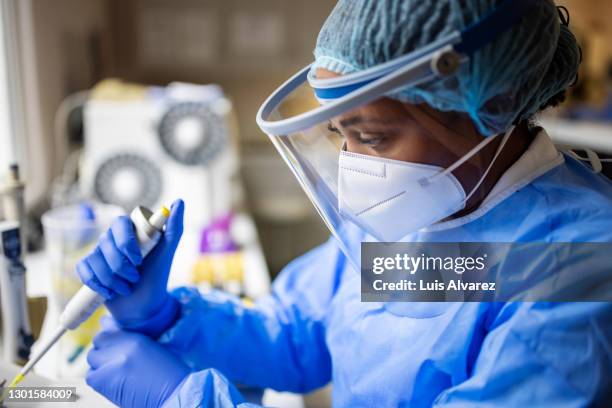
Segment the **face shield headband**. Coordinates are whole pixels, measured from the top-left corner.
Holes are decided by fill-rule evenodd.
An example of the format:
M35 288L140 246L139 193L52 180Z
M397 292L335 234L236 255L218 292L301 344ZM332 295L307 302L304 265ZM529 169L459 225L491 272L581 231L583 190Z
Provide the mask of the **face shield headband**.
M523 17L537 4L538 0L505 0L502 4L492 11L486 16L461 32L457 31L438 41L404 56L364 71L330 79L317 79L311 72L310 65L304 68L275 91L263 104L258 112L256 119L259 126L268 136L280 136L300 131L328 120L343 113L370 102L399 89L418 85L436 78L454 74L460 66L468 61L470 56L519 23ZM323 105L294 117L277 120L272 119L273 113L280 103L293 91L306 81L310 82L317 98Z

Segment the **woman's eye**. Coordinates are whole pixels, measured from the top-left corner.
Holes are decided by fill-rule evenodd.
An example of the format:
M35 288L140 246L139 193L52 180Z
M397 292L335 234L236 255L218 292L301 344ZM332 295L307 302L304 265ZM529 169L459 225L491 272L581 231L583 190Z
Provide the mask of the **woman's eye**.
M328 122L327 129L331 132L336 133L342 135L342 134L338 128L337 128L330 122L329 124Z
M330 122L327 125L327 129L331 132L341 135L344 139L345 135L347 138L351 139L360 144L370 147L375 148L380 146L385 140L385 136L380 134L361 132L354 130L346 130L347 136Z
M366 134L362 133L358 135L357 139L359 143L372 147L375 147L380 145L384 140L384 136L378 135Z

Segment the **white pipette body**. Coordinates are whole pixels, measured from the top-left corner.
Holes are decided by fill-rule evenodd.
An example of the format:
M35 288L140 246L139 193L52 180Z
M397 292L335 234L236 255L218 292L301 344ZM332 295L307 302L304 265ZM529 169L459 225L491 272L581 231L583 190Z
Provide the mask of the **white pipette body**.
M77 328L95 312L104 302L104 298L88 287L84 285L71 299L66 306L59 319L59 326L54 334L25 365L19 373L23 375L27 374L31 369L40 359L62 336L68 330L73 330ZM164 226L169 215L169 211L165 206L154 213L143 207L136 207L129 216L133 223L143 259L153 249L159 240Z

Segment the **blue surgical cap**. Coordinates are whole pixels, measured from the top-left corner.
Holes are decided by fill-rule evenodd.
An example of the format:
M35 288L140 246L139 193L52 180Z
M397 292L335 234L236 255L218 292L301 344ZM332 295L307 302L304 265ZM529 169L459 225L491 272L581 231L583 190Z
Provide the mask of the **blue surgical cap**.
M480 133L486 136L501 133L520 120L529 118L542 109L551 98L567 88L575 81L580 61L580 50L572 33L565 24L561 24L556 6L552 0L540 0L519 24L476 52L456 75L435 79L419 86L400 90L388 96L409 103L425 103L438 110L464 112L470 116ZM485 16L503 0L340 0L321 29L316 46L313 69L322 68L341 74L357 72L402 56L448 35L457 30L462 30Z

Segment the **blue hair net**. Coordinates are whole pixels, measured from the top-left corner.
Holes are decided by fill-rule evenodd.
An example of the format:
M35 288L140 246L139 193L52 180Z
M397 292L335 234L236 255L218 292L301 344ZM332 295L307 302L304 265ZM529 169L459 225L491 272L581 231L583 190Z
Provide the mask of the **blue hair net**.
M565 24L561 24L556 6L552 0L541 0L520 23L474 54L468 63L463 65L458 73L449 77L439 78L419 86L400 90L388 96L409 103L425 103L438 110L464 112L469 114L480 133L486 136L504 132L515 122L532 116L544 107L548 101L575 81L580 61L580 50L572 33ZM313 69L322 68L341 74L360 71L404 55L458 30L462 30L485 16L503 0L340 0L321 29L316 46Z

